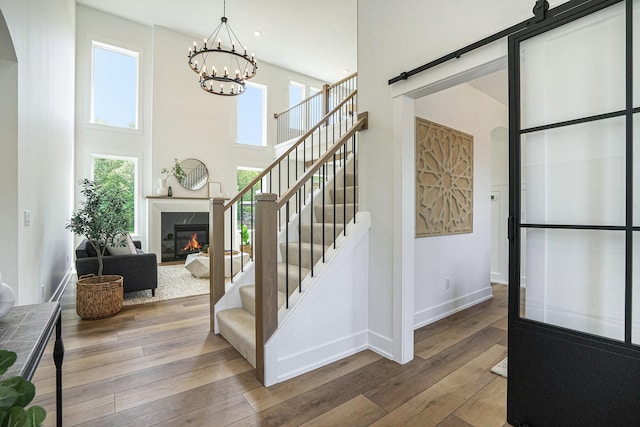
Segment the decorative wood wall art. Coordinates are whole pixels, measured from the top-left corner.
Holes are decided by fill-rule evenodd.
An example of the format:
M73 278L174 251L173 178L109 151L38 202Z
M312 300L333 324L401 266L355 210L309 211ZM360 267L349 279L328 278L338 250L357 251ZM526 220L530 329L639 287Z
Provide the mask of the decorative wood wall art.
M420 118L416 118L416 237L424 237L468 233L473 232L473 136L451 128Z

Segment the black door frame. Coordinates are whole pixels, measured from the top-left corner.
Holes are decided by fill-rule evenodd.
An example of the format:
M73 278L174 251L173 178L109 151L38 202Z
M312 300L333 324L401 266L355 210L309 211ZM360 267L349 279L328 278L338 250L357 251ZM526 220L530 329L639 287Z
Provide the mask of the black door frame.
M640 425L640 347L631 343L632 323L632 248L633 232L640 232L640 227L633 227L633 114L640 111L633 108L632 14L633 0L595 0L589 2L575 1L575 7L568 7L567 12L550 17L509 37L509 153L510 195L509 221L509 315L507 421L514 425L549 426L592 426ZM520 280L521 228L556 229L606 230L624 231L626 236L625 323L625 341L618 341L526 319L520 317ZM552 224L521 224L521 161L520 138L525 133L600 120L613 117L626 117L626 222L624 226L595 226ZM523 41L620 2L626 2L626 106L624 110L524 130L520 129L520 57L519 44Z

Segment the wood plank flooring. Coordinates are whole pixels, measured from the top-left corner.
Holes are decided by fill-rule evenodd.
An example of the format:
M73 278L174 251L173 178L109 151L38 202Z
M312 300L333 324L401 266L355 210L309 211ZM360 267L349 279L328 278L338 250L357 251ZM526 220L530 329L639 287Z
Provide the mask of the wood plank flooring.
M63 366L64 426L424 426L457 427L482 426L506 426L506 380L489 372L506 354L507 287L493 285L495 298L415 331L415 359L406 365L399 365L368 350L270 388L264 388L256 381L253 368L222 337L209 333L208 296L193 297L125 308L113 318L95 321L83 321L75 314L75 294L71 287L63 297L63 337L66 351ZM44 426L55 426L55 375L51 342L34 376L37 393L34 403L44 406L49 413Z

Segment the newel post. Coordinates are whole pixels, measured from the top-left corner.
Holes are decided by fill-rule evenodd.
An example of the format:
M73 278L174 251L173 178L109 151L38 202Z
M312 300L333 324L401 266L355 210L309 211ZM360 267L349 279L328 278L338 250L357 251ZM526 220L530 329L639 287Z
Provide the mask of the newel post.
M209 221L210 225L209 230L209 240L210 248L209 252L210 262L210 329L214 332L214 323L215 319L214 306L222 297L225 293L224 264L224 205L225 199L221 198L213 198L211 202L210 216Z
M263 385L265 377L264 345L277 329L277 239L277 195L273 193L256 195L255 250L254 256L255 262L255 303L256 325L256 377Z

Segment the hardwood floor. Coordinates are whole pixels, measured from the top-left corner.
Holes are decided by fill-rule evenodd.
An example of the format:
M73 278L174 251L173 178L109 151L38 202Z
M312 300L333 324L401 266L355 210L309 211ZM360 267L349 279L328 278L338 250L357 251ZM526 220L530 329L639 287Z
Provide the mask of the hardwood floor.
M253 368L221 337L209 333L208 295L125 308L113 318L95 321L83 321L76 315L73 289L68 290L63 298L63 337L66 351L63 366L64 426L383 426L426 426L457 427L506 425L506 379L490 373L490 368L506 355L507 287L495 284L493 299L415 331L415 359L406 365L399 365L368 350L267 389L256 381ZM45 426L55 426L55 375L51 343L34 377L37 393L35 403L44 406L48 413Z

